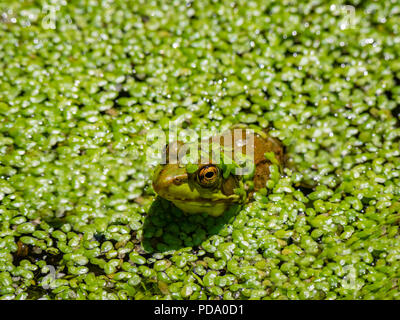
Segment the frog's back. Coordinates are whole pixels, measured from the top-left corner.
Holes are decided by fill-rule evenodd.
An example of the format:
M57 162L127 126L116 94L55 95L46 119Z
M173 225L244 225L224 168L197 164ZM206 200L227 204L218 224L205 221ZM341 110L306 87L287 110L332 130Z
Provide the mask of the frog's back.
M285 164L284 148L281 142L264 131L257 132L253 131L248 128L233 128L216 137L210 138L210 143L218 142L219 144L224 146L225 149L231 149L231 155L233 159L234 153L238 151L245 155L248 148L252 148L254 158L255 170L253 181L254 185L254 192L264 187L270 175L270 169L271 161L266 158L265 153L273 152L278 163L281 167ZM248 138L252 135L252 139Z

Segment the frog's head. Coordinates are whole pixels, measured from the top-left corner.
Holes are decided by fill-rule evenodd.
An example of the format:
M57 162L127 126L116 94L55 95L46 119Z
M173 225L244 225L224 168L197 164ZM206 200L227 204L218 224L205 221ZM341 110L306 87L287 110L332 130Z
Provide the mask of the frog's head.
M219 216L229 207L236 203L240 203L243 198L233 191L240 186L240 182L236 176L230 175L226 178L224 178L220 168L216 165L211 163L197 165L197 170L188 172L187 166L177 163L167 163L168 164L159 165L154 172L153 181L153 187L156 193L163 198L172 202L183 211L191 214L200 213L205 213L214 216Z

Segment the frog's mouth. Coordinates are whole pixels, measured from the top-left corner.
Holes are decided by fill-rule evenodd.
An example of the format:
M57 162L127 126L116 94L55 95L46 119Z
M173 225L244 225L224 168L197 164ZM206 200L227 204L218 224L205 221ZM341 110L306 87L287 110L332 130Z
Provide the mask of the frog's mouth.
M203 197L193 198L184 199L175 197L168 195L160 194L161 197L165 199L174 203L178 203L194 205L201 207L211 207L216 205L217 204L232 204L240 202L240 198L239 195L233 194L235 195L225 196L222 198L218 197L206 198Z
M168 200L176 204L177 203L184 205L191 205L201 207L211 207L218 203L228 203L228 201L216 201L198 200L185 200L172 199Z

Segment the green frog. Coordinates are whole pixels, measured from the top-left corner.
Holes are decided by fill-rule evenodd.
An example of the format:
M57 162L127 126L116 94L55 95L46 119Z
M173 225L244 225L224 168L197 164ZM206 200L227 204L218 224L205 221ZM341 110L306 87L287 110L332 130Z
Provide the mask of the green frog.
M274 163L281 169L284 164L284 149L282 143L277 139L272 137L265 131L251 131L253 138L249 138L249 131L247 127L234 127L218 136L210 137L206 148L207 157L198 156L199 160L195 163L183 164L179 155L183 152L187 152L182 142L170 143L165 150L165 164L158 165L153 175L153 188L159 196L172 202L185 213L192 214L204 213L216 217L221 215L233 205L240 205L252 200L253 194L260 189L265 187L270 173L270 166ZM240 166L235 160L237 156L243 160ZM251 155L251 163L246 162L247 154ZM243 163L249 168L248 174L243 167ZM249 154L249 150L254 151Z

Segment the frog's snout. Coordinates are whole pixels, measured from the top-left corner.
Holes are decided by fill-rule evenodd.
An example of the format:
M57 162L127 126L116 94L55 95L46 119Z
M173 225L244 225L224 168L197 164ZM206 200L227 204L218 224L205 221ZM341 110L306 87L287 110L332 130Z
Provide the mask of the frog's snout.
M153 184L154 191L160 196L166 199L172 200L173 199L182 197L182 189L180 188L186 188L187 183L188 179L186 175L181 175L183 176L169 177L164 179L160 179L156 180Z
M173 184L178 186L188 182L188 180L187 175L181 175L183 176L174 177L172 180L172 182Z
M187 183L188 179L187 180L187 175L179 175L181 176L167 177L160 177L153 182L153 187L156 192L161 195L164 192L168 191L171 186L179 186L183 184Z
M188 182L188 176L184 169L176 166L169 165L161 167L156 170L153 180L153 188L155 192L159 195L164 198L173 198L181 192L180 188L184 187Z

